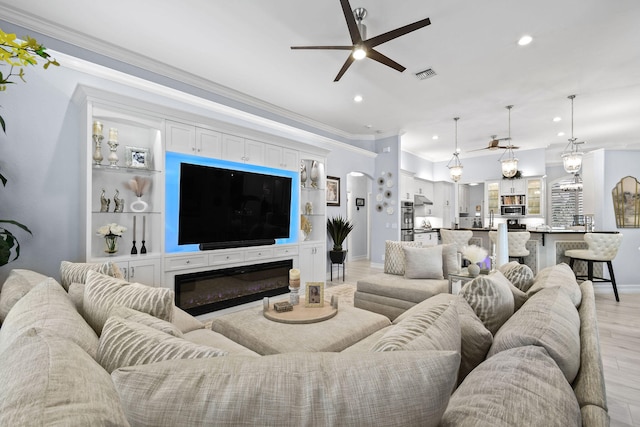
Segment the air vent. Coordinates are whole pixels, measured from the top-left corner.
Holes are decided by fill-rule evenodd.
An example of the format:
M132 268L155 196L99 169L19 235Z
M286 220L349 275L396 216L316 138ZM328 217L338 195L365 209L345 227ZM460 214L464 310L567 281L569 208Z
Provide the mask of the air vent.
M432 77L436 75L436 72L432 69L430 68L423 71L419 72L415 74L418 79L420 80L424 80Z

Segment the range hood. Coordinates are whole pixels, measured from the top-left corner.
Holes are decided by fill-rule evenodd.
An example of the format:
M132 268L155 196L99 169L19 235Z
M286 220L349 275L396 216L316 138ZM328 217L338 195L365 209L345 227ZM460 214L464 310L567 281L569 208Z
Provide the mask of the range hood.
M423 195L418 194L414 195L414 206L429 205L433 205L433 202L428 199Z

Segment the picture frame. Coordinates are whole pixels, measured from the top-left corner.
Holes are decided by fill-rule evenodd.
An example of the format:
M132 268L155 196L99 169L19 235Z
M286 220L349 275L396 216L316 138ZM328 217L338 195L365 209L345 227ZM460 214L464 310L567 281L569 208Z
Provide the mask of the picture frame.
M327 206L340 206L340 177L327 176L326 181L326 202Z
M365 199L363 198L356 198L355 201L355 205L358 207L364 207L365 205Z
M151 169L151 156L149 148L141 148L129 146L125 146L125 155L126 167L130 168L141 169Z
M305 307L319 308L324 307L324 282L306 282L305 293Z

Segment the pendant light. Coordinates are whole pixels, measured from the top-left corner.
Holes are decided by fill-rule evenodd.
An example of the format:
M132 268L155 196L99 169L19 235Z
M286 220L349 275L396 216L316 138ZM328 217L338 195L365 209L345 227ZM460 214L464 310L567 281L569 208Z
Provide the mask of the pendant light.
M459 159L459 153L457 137L457 123L460 117L454 117L455 125L455 150L452 158L449 162L447 166L450 171L450 177L454 182L458 182L462 178L463 167Z
M505 178L510 178L516 175L518 166L518 160L514 155L512 146L510 130L510 115L513 104L505 107L508 111L509 115L508 130L508 144L507 149L505 153L508 157L505 159L501 160L502 174Z
M574 138L573 131L573 101L576 95L571 95L567 97L571 100L571 138L569 139L569 143L565 149L562 155L563 164L564 168L567 173L576 174L581 170L582 161L583 153L577 150L577 145L585 143L583 142L576 142L577 138ZM570 148L570 151L566 151Z

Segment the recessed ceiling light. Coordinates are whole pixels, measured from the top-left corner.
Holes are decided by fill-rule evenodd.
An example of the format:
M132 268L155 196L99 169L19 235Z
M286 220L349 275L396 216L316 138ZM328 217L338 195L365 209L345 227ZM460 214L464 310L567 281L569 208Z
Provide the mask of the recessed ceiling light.
M434 140L438 140L439 139L438 135L433 135L432 138Z
M357 172L350 172L350 175L354 177L359 177L363 176L363 173Z
M372 125L371 124L367 124L363 126L366 127L364 128L371 129L372 127Z
M530 44L532 41L533 40L531 36L527 35L523 35L518 41L518 45L523 46Z
M564 132L560 132L556 135L559 136L560 136L560 137L565 135L565 133Z
M360 95L355 95L353 99L355 101L353 102L359 103L363 101L363 97Z
M562 120L561 117L557 116L553 118L553 122L558 122Z

